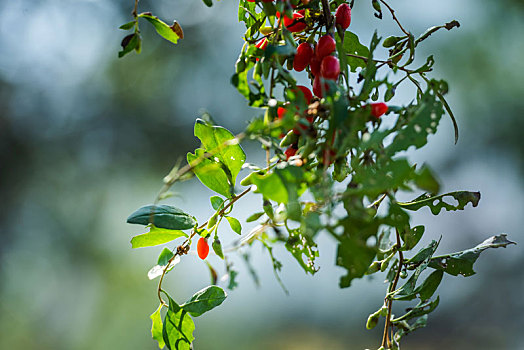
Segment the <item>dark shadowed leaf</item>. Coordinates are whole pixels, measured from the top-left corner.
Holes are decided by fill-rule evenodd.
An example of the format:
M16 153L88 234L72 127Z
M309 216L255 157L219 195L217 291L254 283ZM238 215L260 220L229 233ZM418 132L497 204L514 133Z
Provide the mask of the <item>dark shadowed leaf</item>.
M508 240L506 234L502 234L497 236L493 236L487 239L475 247L470 249L455 253L440 256L432 258L430 262L429 267L444 271L445 272L454 276L461 275L466 277L475 274L473 267L474 264L483 251L489 248L494 248L505 247L512 244L516 244L516 243Z
M449 211L463 210L468 203L471 203L475 207L477 206L481 196L480 192L458 191L444 194L437 196L432 196L425 194L422 195L410 202L397 202L402 208L415 211L425 206L428 206L434 215L438 215L443 208ZM451 199L455 199L458 203L453 203Z
M401 321L409 320L418 317L431 313L438 306L439 302L439 296L433 301L420 301L418 304L405 314L397 318L392 320L392 323L395 324Z
M131 21L120 26L119 29L125 30L129 30L129 29L133 28L136 22L134 20L132 21Z
M152 224L157 227L172 230L183 230L193 228L197 223L194 217L175 207L167 205L149 205L142 207L130 215L127 219L127 223L134 224L147 225Z
M390 146L387 149L388 155L392 156L397 152L406 150L412 146L420 148L427 144L428 135L436 133L439 122L444 112L442 104L435 96L428 91L422 97L416 105L412 105L407 108L405 112L400 115L397 124L402 125L402 127L398 132Z
M401 232L401 237L404 243L403 247L402 245L402 250L408 251L414 248L418 243L422 237L424 233L425 229L424 226L419 225L403 232Z

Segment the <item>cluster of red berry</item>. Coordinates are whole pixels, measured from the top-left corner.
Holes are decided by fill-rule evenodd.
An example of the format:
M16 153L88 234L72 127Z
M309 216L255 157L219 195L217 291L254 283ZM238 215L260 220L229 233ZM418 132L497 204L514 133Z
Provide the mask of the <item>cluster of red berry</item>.
M306 86L298 85L292 90L296 101L303 100L308 107L312 102L313 94L321 99L329 90L328 80L336 82L340 74L340 62L336 55L336 42L332 34L329 33L320 37L317 42L313 44L309 41L302 41L297 48L293 60L293 69L299 73L309 68L309 72L313 81L313 93ZM290 137L293 141L281 143L284 147L289 145L284 154L287 160L296 155L298 148L298 139L302 133L315 132L311 129L316 117L307 113L307 108L302 116L297 104L292 112L290 103L286 102L283 106L277 107L277 118L282 121L288 112L293 114L300 119L308 121L298 122L287 134L282 134L281 138ZM293 12L292 17L285 16L281 20L281 15L278 11L276 15L286 29L293 33L302 32L308 28L305 18L306 9ZM345 31L351 23L351 9L348 4L344 3L337 8L335 15L335 26L341 31ZM337 132L331 136L330 146L326 146L322 154L322 163L326 166L332 165L336 157L336 152L333 147ZM199 238L197 245L198 256L202 259L206 259L209 252L209 246L206 238ZM377 118L387 112L388 108L385 103L370 103L371 115ZM268 36L273 30L269 27L259 29L265 36L254 45L259 49L265 50L269 44ZM303 5L308 5L311 0L300 0ZM258 0L262 2L273 2L273 0ZM249 2L256 2L257 0L245 0ZM292 8L297 7L291 3ZM276 0L280 1L290 1L288 0Z

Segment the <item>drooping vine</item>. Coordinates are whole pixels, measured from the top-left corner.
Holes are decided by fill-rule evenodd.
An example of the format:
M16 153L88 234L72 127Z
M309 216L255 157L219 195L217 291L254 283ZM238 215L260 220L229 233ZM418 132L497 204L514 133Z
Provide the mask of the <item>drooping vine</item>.
M397 33L384 38L376 30L368 46L363 44L357 34L349 30L353 3L342 0L239 0L238 19L246 25L243 44L230 82L258 113L237 136L204 116L195 123L194 132L202 146L187 155L187 165L176 165L164 179L164 184L153 204L142 207L129 216L127 222L146 226L148 232L132 238L132 248L172 244L162 250L156 265L147 273L150 279L159 278L157 294L160 305L152 315L152 335L162 349L191 349L195 327L192 317L197 317L221 304L226 298L225 290L217 285L218 271L207 262L213 282L184 303L178 304L163 287L164 278L196 244L199 257L205 260L210 249L224 261L229 290L236 287L236 273L228 256L239 252L257 281L256 272L245 249L259 242L267 250L278 281L282 265L272 252L275 245L283 244L306 273L315 274L319 252L315 242L319 235L331 235L337 243L336 265L346 269L339 283L341 288L349 287L354 279L385 271L388 286L382 306L368 317L367 328L374 328L383 317L384 328L380 349L399 349L402 336L426 325L427 317L439 304L439 297L433 297L444 274L468 276L474 274L473 265L483 250L511 245L505 234L493 236L474 248L450 254L435 256L440 241L432 241L428 246L416 249L426 227L411 223L409 212L429 209L435 216L444 210L462 210L469 204L476 207L480 199L479 192L461 191L440 194L440 185L429 166L411 164L404 151L425 146L429 136L435 133L443 115L447 112L458 136L457 122L444 96L448 90L447 83L431 76L435 57L429 56L422 65L415 65L415 50L436 31L460 27L457 21L435 26L417 36L403 26L395 11L385 0L371 0L375 17L382 19L385 11L398 26ZM170 188L196 176L203 185L217 193L209 199L215 214L205 220L176 207L158 203L168 197ZM119 58L142 48L139 20L150 22L161 37L175 44L185 36L177 20L170 26L151 13L138 13L138 0L134 0L133 21L120 27L133 32L123 38ZM245 220L260 223L252 230L244 233L240 221L232 215L235 204L247 195L260 196L262 205ZM258 142L266 155L265 165L248 164L240 142ZM414 84L415 94L409 103L397 106L390 103L399 84ZM232 232L240 236L231 247L222 247L218 228L226 220ZM413 302L406 313L394 316L391 309L395 301ZM397 201L397 194L418 192L410 202ZM251 172L237 184L237 176L243 168ZM302 86L296 82L299 77L308 83ZM427 269L431 272L422 280L421 275ZM204 5L213 6L212 0L204 0ZM183 238L181 243L170 243Z

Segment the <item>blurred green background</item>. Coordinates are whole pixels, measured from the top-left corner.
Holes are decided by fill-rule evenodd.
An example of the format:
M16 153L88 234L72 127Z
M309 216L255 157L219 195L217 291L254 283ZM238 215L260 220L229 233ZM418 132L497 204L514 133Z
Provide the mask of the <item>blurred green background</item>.
M0 288L0 349L155 349L148 316L157 308L156 283L145 276L162 248L132 250L128 240L141 229L124 224L128 213L152 201L173 163L198 144L192 133L193 120L206 108L218 123L237 133L258 111L248 108L229 82L242 41L243 25L236 21L236 1L221 0L210 10L199 1L140 1L140 11L151 11L167 21L177 18L186 35L176 47L156 36L146 22L141 25L144 41L142 54L116 59L123 33L117 26L130 20L133 1L66 0L0 0ZM499 232L508 232L512 241L523 242L522 220L524 212L524 7L522 1L475 2L470 0L430 2L409 1L391 2L404 25L417 35L430 26L458 19L462 26L450 32L437 32L420 50L418 61L433 53L437 61L432 76L445 78L450 84L448 99L457 115L462 137L454 146L451 123L446 118L426 149L409 156L435 168L446 190L481 190L482 198L479 207L434 217L425 212L414 215L414 222L428 225L426 241L443 235L439 253L468 248ZM233 258L234 267L240 271L239 286L219 309L196 320L195 349L361 349L378 347L381 329L365 330L366 316L381 306L385 288L380 278L359 280L350 289L338 290L339 269L334 266L334 244L329 237L320 237L320 271L313 277L307 276L280 246L274 252L284 265L282 278L291 295L286 296L275 280L267 253L255 245L252 262L258 271L262 287L256 288L241 258ZM429 320L429 327L405 338L403 349L524 349L524 298L524 258L520 245L483 253L476 266L478 274L466 279L446 277L438 292L441 304ZM167 278L166 287L175 299L182 301L210 282L206 266L191 254ZM381 34L398 33L388 13L381 22L373 17L368 1L355 1L351 29L366 43L377 25ZM180 196L167 200L204 220L212 212L208 200L210 192L195 181L175 188ZM235 216L245 218L253 205L259 205L258 197L235 209ZM245 144L249 161L255 162L263 156L256 145ZM398 92L394 102L408 103L412 91L408 88ZM212 257L210 261L223 273L221 261ZM232 233L224 231L225 240L234 238Z

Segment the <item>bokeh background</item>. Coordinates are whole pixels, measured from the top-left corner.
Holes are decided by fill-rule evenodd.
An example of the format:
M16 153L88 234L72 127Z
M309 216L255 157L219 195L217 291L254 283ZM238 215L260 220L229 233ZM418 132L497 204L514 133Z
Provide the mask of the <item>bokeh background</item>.
M162 248L132 250L128 240L141 229L124 224L128 214L140 206L151 203L170 167L198 144L192 133L193 121L205 108L218 123L237 133L251 117L261 112L248 108L229 82L242 41L243 25L236 21L237 1L223 0L210 9L198 1L141 1L139 10L154 12L167 21L177 18L186 34L176 47L156 36L146 22L142 24L143 52L118 59L117 54L124 33L116 28L131 19L133 0L45 0L0 1L0 310L0 349L155 349L148 316L157 307L156 284L145 276ZM480 206L435 217L423 211L414 216L414 222L428 225L426 241L443 236L439 253L471 247L494 234L507 231L513 241L524 242L523 222L524 206L524 6L521 0L420 2L412 0L392 3L405 27L420 35L427 27L458 19L461 28L435 34L421 48L418 60L435 53L434 76L446 79L450 85L449 101L456 113L462 136L454 146L451 122L446 116L426 149L410 155L415 161L428 163L438 173L446 191L461 189L482 191ZM351 289L338 290L339 268L334 267L335 245L328 237L320 237L320 271L313 277L306 275L281 247L274 252L284 265L282 278L291 295L286 296L275 280L267 253L255 245L252 263L258 271L261 286L257 289L240 257L232 260L239 273L239 285L220 308L196 320L195 350L238 349L361 349L378 347L381 329L365 330L366 316L381 306L385 288L380 277L356 281ZM524 277L522 245L484 252L476 265L477 275L465 279L446 276L438 292L442 300L427 328L405 338L404 349L524 349ZM168 277L166 287L180 302L209 283L208 268L193 255L184 259ZM179 196L167 200L204 220L210 214L209 191L195 181L175 188ZM367 44L376 25L382 34L398 33L388 13L381 22L372 16L370 3L356 0L351 28ZM258 197L235 209L235 215L244 219L259 201ZM245 144L249 161L256 162L263 156L256 145ZM396 102L409 102L409 89L399 91ZM212 256L209 261L222 273L222 263ZM234 235L224 229L225 242Z

